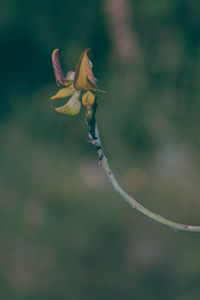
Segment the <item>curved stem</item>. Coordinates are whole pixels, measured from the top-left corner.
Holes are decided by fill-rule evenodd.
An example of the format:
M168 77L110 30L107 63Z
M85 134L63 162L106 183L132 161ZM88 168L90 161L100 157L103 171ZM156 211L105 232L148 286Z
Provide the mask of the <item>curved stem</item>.
M95 118L95 110L94 113L92 120L88 121L88 125L90 126L89 137L89 142L93 144L96 148L98 152L98 155L99 161L107 176L113 187L115 191L121 195L123 199L129 203L132 207L144 215L145 215L150 218L159 223L177 231L194 232L200 233L200 226L195 226L177 223L173 221L171 221L163 217L152 212L144 207L139 203L130 195L125 191L123 189L118 182L115 177L111 170L107 159L104 153L100 139L98 129Z
M195 226L177 223L169 220L148 210L139 203L130 195L125 191L124 191L120 185L117 181L109 166L108 161L106 157L102 152L102 150L98 150L99 155L103 157L101 160L101 164L115 191L121 195L123 199L129 203L130 205L141 213L152 219L157 222L178 231L195 232L199 232L200 234L200 226Z

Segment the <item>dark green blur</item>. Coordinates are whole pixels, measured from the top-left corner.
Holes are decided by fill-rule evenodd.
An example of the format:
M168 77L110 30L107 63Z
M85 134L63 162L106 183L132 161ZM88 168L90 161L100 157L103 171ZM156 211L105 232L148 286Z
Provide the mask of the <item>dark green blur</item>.
M94 74L98 79L98 87L107 93L98 95L97 119L104 149L113 170L123 187L147 208L177 222L200 225L200 116L200 5L198 0L141 0L129 1L130 29L137 43L137 52L131 58L122 60L114 42L106 1L94 0L54 1L7 0L0 3L1 84L0 129L0 299L5 300L80 300L130 300L134 299L163 300L200 300L200 235L174 232L157 224L130 208L112 189L98 165L97 156L92 146L87 143L87 127L84 120L84 108L75 118L54 113L49 99L57 90L51 62L51 53L56 48L61 49L61 60L64 71L73 70L82 51L88 47L92 49L91 56Z

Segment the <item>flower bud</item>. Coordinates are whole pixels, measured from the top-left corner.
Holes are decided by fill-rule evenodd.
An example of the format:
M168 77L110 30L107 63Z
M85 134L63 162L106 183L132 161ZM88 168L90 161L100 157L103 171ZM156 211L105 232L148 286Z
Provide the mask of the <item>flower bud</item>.
M91 122L93 115L93 108L91 106L87 106L86 109L85 115L87 122Z
M83 105L87 107L88 106L92 106L94 104L95 100L95 95L90 91L88 91L84 93L82 97L82 101Z

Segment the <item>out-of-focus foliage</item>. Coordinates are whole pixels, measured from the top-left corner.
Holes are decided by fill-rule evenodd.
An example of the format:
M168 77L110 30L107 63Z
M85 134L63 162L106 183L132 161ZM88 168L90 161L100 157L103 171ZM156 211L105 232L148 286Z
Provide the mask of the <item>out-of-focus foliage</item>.
M87 128L84 121L84 112L73 118L56 114L51 107L49 97L57 91L51 61L51 54L54 48L60 48L62 64L66 70L73 70L78 58L83 50L90 47L94 73L99 80L98 87L108 92L100 95L97 116L105 150L114 171L124 187L147 207L177 221L195 224L200 223L200 191L199 187L200 175L199 165L200 155L199 131L200 87L200 1L173 0L97 1L56 1L52 0L44 1L7 0L0 3L1 65L0 156L0 297L5 300L46 299L157 299L200 300L200 249L199 236L172 232L156 224L135 212L115 194L99 168L94 151L87 143ZM117 9L119 3L128 5L129 21L121 42L118 35L123 17ZM126 52L126 41L130 48L132 38L134 53Z

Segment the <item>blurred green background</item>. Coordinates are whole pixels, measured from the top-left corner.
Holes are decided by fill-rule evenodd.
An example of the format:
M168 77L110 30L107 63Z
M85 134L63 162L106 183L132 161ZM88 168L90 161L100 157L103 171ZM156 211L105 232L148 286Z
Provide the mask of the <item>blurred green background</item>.
M60 48L62 65L66 72L74 69L79 56L84 49L90 47L94 73L98 80L98 86L108 93L99 95L99 105L97 117L104 147L114 172L124 188L146 207L169 218L182 223L200 224L200 163L199 111L200 107L200 5L198 0L189 1L185 0L103 0L45 1L9 0L0 2L1 66L0 155L0 296L2 300L79 299L127 299L200 300L200 238L199 234L176 233L153 222L130 208L112 189L98 165L96 152L87 142L87 127L84 121L84 109L77 117L63 116L55 113L48 98L57 92L51 61L51 54L54 48Z

